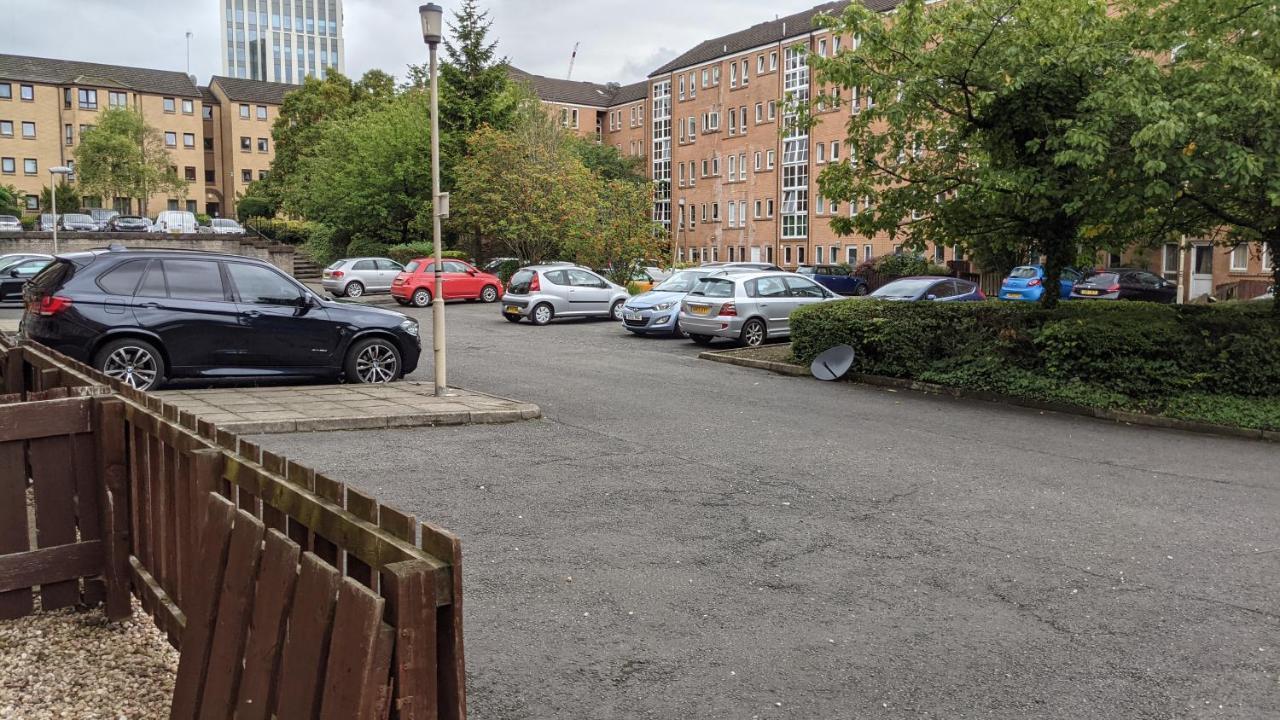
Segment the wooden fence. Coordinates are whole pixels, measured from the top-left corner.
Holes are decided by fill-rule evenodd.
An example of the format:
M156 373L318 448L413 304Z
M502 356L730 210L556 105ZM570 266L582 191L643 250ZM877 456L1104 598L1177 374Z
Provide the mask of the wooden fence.
M390 648L384 693L396 718L465 718L461 553L457 538L310 469L281 457L41 346L28 345L1 350L5 396L26 399L42 392L66 393L67 399L43 399L0 406L0 463L18 450L37 448L31 466L41 548L27 545L25 514L21 542L4 515L26 491L26 472L0 470L0 591L39 585L44 609L105 599L108 617L127 616L129 587L182 656L172 718L195 717L217 668L232 667L230 690L219 685L208 697L256 700L269 714L282 678L311 677L313 694L326 687L326 672L350 674L339 639L352 615L329 612L353 604L382 617L369 636ZM214 581L208 551L211 494L237 508L235 527L259 527L252 562L227 565ZM295 548L302 560L290 606L259 608L245 589L266 578L266 560L288 554ZM289 637L319 639L304 652L254 633L235 618L287 618ZM358 701L338 700L323 717L381 717L366 688ZM240 603L246 610L233 614L231 635L216 657L206 647L191 649ZM312 705L291 707L288 717L320 717L323 695ZM256 640L260 644L254 663L227 661ZM53 471L40 458L77 458L67 472ZM38 512L46 499L47 527L58 529L47 542ZM376 676L380 645L363 656ZM16 455L3 467L26 468ZM66 588L87 577L74 597ZM12 600L12 616L29 613ZM277 569L270 582L288 582ZM298 612L298 603L310 603L311 612ZM360 687L379 688L376 677ZM348 714L355 701L362 712Z

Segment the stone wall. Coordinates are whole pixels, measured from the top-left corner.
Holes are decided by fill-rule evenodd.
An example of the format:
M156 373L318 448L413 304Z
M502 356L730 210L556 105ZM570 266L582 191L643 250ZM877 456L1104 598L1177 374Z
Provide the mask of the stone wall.
M58 233L59 251L64 253L103 248L117 242L129 248L152 248L176 250L190 250L231 254L255 258L269 262L290 275L294 272L294 246L244 236L199 234L170 235L161 233L60 232ZM52 253L52 232L0 233L0 254L23 252Z

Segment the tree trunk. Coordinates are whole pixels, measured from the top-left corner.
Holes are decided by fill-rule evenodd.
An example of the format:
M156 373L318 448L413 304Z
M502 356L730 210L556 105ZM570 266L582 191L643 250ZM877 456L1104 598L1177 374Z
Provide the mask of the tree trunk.
M1280 323L1280 233L1268 237L1265 241L1271 263L1272 277L1272 304L1273 318Z
M1069 234L1055 233L1046 242L1045 253L1043 290L1039 305L1046 309L1053 309L1058 305L1061 286L1061 279L1062 271L1072 256L1075 243L1075 232Z

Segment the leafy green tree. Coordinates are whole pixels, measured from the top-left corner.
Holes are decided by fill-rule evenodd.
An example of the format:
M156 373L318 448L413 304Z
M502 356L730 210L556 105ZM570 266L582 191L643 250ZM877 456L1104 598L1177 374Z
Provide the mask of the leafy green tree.
M457 183L453 196L450 224L466 232L476 233L499 244L507 253L531 261L556 259L566 248L577 247L595 225L596 180L570 148L563 133L546 121L545 113L534 110L523 113L526 120L507 132L486 126L473 133L468 142L468 154L456 165Z
M1091 104L1115 73L1125 72L1134 58L1118 18L1109 16L1105 0L970 0L933 5L921 0L907 0L889 17L854 3L838 17L824 19L824 24L859 40L855 47L831 58L811 57L818 82L844 88L843 98L859 97L867 106L848 120L849 163L829 164L819 178L822 195L858 206L858 214L831 220L838 234L886 232L917 252L930 243L958 245L994 258L1024 252L1045 258L1046 286L1056 287L1063 267L1100 249L1119 249L1165 237L1170 216L1143 188L1106 177L1097 167L1079 162L1067 137L1097 109ZM1043 304L1056 305L1058 293L1043 293ZM800 123L814 123L816 118L800 112Z
M6 215L21 216L23 211L20 203L22 195L16 188L11 185L0 185L0 214Z
M53 208L52 189L48 186L43 187L40 194L40 205L41 211L47 213L51 212L58 214L79 212L81 199L77 192L76 187L64 181L60 181L57 185L57 209Z
M613 146L603 144L587 138L573 137L569 140L572 148L588 169L605 180L625 180L637 183L647 183L649 179L645 175L646 166L645 159L640 156L627 156Z
M651 189L647 184L625 179L606 180L597 176L593 179L597 193L594 227L589 232L578 235L565 248L565 252L577 262L591 267L605 268L610 280L625 287L646 260L658 256L665 249L665 238L660 224L653 222Z
M346 238L359 238L365 241L398 244L429 237L431 225L430 176L427 162L429 137L427 99L420 91L409 91L388 100L372 103L316 126L312 149L301 157L291 182L282 187L284 208L310 220L340 229Z
M237 218L243 223L249 218L270 218L274 217L278 209L276 205L260 186L255 188L256 184L265 181L256 181L246 189L246 194L240 198L236 205Z
M174 169L172 158L164 145L162 132L147 124L139 110L128 108L111 108L102 112L96 126L82 133L80 144L75 149L76 171L80 192L75 195L96 195L103 198L126 197L139 199L141 213L146 214L149 197L154 194L185 194L188 184Z
M1226 244L1261 243L1269 249L1277 299L1280 295L1280 15L1273 4L1244 0L1128 0L1122 4L1127 36L1133 39L1134 58L1126 73L1113 75L1107 92L1096 96L1094 121L1069 136L1082 164L1142 188L1153 202L1175 197L1175 218L1180 230L1190 236L1213 237ZM1126 153L1105 152L1118 138L1125 143ZM1273 306L1280 320L1280 300Z

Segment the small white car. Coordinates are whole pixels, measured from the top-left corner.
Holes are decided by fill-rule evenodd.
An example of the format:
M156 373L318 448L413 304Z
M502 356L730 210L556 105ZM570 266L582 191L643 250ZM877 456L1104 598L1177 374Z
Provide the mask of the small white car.
M198 223L194 213L187 211L163 211L158 214L153 223L151 231L175 234L196 234Z
M226 234L243 235L246 231L236 220L228 218L213 218L210 222L210 226L214 234Z
M0 215L0 232L19 232L23 230L21 222L17 217L9 215Z

